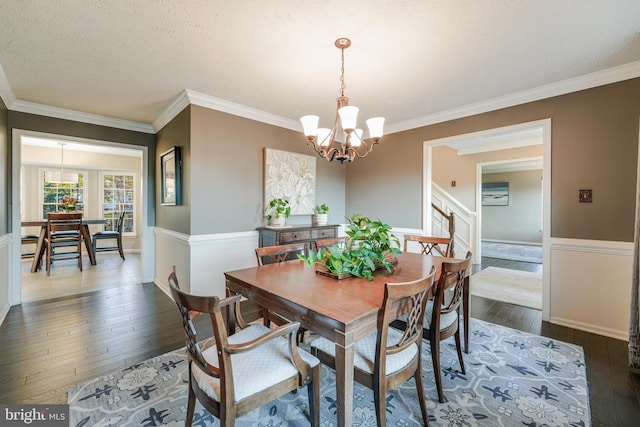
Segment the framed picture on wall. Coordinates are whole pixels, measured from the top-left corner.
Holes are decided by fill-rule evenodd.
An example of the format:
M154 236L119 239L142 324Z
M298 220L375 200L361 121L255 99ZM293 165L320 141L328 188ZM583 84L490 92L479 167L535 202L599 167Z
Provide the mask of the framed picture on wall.
M175 146L160 155L161 177L161 205L181 205L181 151L179 146Z
M482 183L482 206L509 206L509 182L496 182L494 183Z

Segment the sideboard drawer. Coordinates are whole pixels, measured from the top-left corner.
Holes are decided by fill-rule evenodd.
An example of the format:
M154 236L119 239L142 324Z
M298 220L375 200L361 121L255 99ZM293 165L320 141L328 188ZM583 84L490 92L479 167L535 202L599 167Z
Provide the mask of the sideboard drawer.
M327 228L325 229L317 229L311 230L311 240L330 238L336 237L336 229L334 228Z
M285 232L280 234L280 244L292 243L299 241L306 241L310 239L311 235L310 231L306 230L300 230L302 231L289 232Z

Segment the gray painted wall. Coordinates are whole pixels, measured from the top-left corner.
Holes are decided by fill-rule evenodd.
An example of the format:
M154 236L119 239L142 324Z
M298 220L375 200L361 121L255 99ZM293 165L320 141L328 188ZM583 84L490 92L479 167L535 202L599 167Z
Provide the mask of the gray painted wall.
M537 145L472 154L458 155L458 151L446 146L437 146L432 148L432 182L437 184L471 211L476 211L476 193L477 165L490 162L530 158L541 158L543 154L543 145ZM451 181L456 181L456 187L451 186Z
M550 118L552 122L551 209L551 237L633 242L638 144L638 126L640 114L640 77L586 90L385 136L370 156L348 165L346 175L347 212L360 211L380 218L396 227L421 228L422 161L424 141ZM591 204L578 203L578 190L582 188L593 188L594 200Z
M311 148L306 146L306 140L300 133L198 106L190 105L160 131L158 135L158 160L160 153L174 145L183 146L183 206L160 206L158 191L157 223L159 227L192 235L248 231L266 224L263 215L264 151L266 147L316 156ZM330 206L329 221L333 223L343 223L345 213L344 166L316 158L316 204L325 202ZM310 215L289 217L288 224L310 224L312 220ZM159 166L156 173L159 179Z
M482 226L481 233L482 239L517 242L542 243L542 170L532 170L530 171L522 171L484 174L482 178L483 183L508 182L509 186L509 206L481 206L481 213Z

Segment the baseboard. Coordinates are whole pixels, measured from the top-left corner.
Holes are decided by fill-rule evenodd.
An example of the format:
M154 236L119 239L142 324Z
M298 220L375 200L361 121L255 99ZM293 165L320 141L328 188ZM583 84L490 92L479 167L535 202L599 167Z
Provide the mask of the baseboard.
M10 309L10 305L6 305L2 307L2 310L0 310L0 326L2 325Z
M628 342L628 331L623 331L606 328L596 325L573 321L572 320L555 317L551 317L549 322L555 324L568 327L579 330L613 338Z
M157 280L155 280L154 283L158 288L170 298L173 299L168 284L166 284L162 283Z
M542 246L542 242L537 242L517 241L508 240L490 239L482 239L483 242L499 243L512 244L528 245L537 246Z

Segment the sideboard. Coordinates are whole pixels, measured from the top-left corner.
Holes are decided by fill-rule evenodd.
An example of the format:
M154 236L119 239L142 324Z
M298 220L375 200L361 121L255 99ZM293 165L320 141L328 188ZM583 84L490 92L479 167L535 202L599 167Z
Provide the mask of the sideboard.
M306 251L312 248L312 244L315 240L336 237L338 236L338 225L326 225L322 226L314 225L306 225L302 226L268 227L260 227L256 229L259 231L259 246L262 247L279 245L302 242L306 244Z

